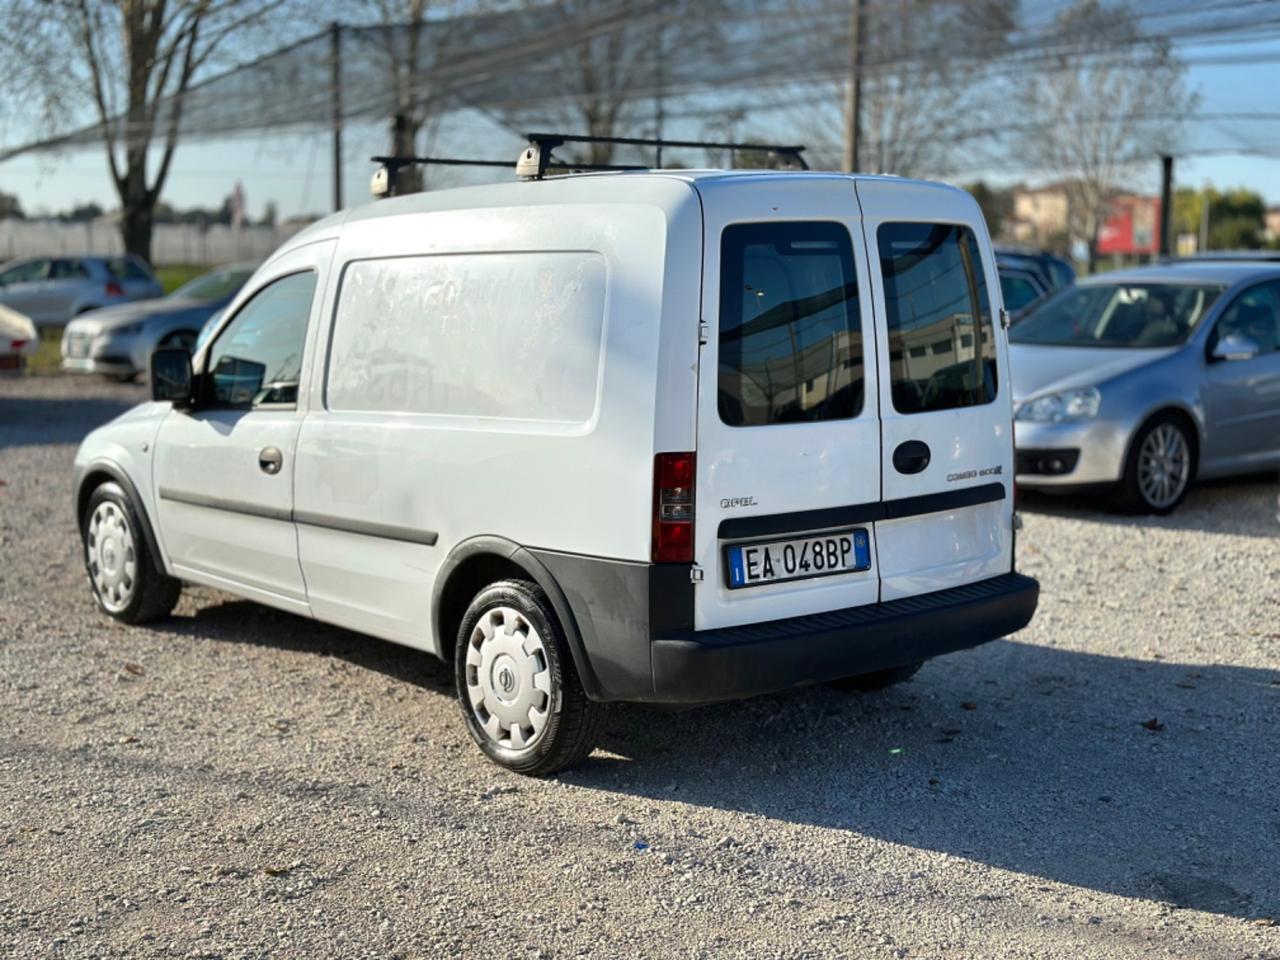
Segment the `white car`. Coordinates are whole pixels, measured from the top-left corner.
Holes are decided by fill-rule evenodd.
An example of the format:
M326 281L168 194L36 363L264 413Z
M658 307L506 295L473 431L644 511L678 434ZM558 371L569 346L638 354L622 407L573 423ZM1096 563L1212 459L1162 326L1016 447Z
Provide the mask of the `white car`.
M1011 384L998 276L982 214L969 194L934 183L846 175L677 171L574 176L398 197L332 216L291 239L245 284L197 355L162 349L151 360L154 399L87 436L75 460L76 507L92 591L105 613L130 623L168 615L183 581L210 585L282 609L422 649L454 662L462 714L474 740L492 760L522 773L549 774L590 752L604 700L699 704L832 680L870 689L910 676L925 659L1007 635L1031 620L1039 585L1015 572Z
M20 371L26 361L39 350L39 334L33 322L26 316L13 309L0 305L0 373L10 373Z

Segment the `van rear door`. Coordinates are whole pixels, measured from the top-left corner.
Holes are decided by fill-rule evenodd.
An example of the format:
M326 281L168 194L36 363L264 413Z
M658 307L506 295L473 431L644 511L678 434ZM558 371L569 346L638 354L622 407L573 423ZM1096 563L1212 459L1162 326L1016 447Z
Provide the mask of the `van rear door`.
M874 521L881 498L880 395L869 270L853 185L848 178L785 178L765 174L753 181L742 177L698 181L705 221L702 319L707 337L700 358L694 558L704 578L696 591L694 627L700 630L816 613L876 602L879 590Z
M999 322L1000 286L983 219L975 202L966 193L939 185L864 179L856 181L865 241L870 257L871 289L877 312L880 421L883 439L883 494L885 518L876 524L882 601L940 590L1006 573L1012 568L1012 451L1010 386L1004 330Z

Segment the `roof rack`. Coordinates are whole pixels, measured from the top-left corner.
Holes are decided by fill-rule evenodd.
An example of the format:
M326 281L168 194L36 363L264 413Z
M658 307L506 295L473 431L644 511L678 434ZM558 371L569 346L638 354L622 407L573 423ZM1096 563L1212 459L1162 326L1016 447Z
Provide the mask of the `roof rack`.
M645 164L607 164L563 162L552 157L552 151L566 143L627 145L683 148L715 149L766 153L780 162L780 169L805 170L810 169L802 156L804 145L786 145L621 137L584 136L548 133L530 133L525 135L529 143L516 162L516 175L524 179L543 179L549 171L590 172L613 172L649 170ZM394 195L396 175L403 168L412 165L431 165L509 168L511 161L459 158L401 156L375 156L370 159L380 165L371 179L371 192L376 199Z
M525 135L529 143L517 163L516 170L518 176L527 179L542 179L548 169L555 169L555 162L551 160L552 151L565 143L593 144L598 143L640 146L713 149L744 150L766 153L780 160L786 169L809 170L802 156L804 145L787 145L681 140L650 138L589 136L550 133L529 133Z

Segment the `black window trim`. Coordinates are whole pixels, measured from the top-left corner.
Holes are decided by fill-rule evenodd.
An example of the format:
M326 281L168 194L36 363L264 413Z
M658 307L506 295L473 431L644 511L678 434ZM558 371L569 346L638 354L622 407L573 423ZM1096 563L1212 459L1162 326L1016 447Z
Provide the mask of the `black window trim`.
M740 429L761 430L804 427L817 428L834 423L855 423L868 418L879 420L879 400L869 394L866 373L869 359L875 359L876 319L872 321L870 348L865 338L863 300L871 297L873 318L875 314L874 291L869 276L865 285L858 269L859 254L866 258L865 235L861 216L853 218L857 228L851 227L849 218L830 216L808 216L803 218L769 219L746 218L732 220L723 224L718 237L717 260L719 275L715 282L722 285L725 267L724 254L724 234L732 228L777 226L786 227L819 224L836 226L842 229L849 239L850 264L853 272L852 281L857 291L858 302L857 319L857 333L863 340L860 357L864 372L862 395L859 409L853 416L827 420L758 424L730 424L725 421L717 408L716 419L723 426L733 430ZM724 305L718 286L716 318L714 329L717 344L716 363L716 379L718 387L720 357L719 352L720 319ZM871 382L878 391L879 377L878 365L872 363L874 375Z
M193 393L200 398L199 410L240 410L247 414L259 411L280 411L297 410L298 402L265 403L242 406L213 403L209 397L212 386L211 372L207 368L216 343L236 321L258 295L278 282L297 276L310 273L316 275L316 284L308 310L308 317L303 339L303 353L299 371L298 396L303 394L307 344L314 317L317 294L322 293L319 268L315 266L307 266L275 275L258 285L240 304L235 313L222 318L215 333L202 348L203 353L201 369L194 375L195 383Z
M986 289L993 341L996 345L995 356L992 361L996 368L996 391L991 400L967 406L909 412L899 411L892 395L893 377L891 366L881 371L881 381L889 391L889 405L894 414L902 416L913 416L988 406L1001 400L1009 374L1002 370L999 343L1001 326L992 298L991 273L995 276L997 290L999 286L999 272L998 260L991 248L989 239L985 251L979 237L977 228L972 221L942 217L905 217L886 217L875 220L871 237L867 238L866 250L869 266L874 269L879 285L879 295L874 307L877 311L884 310L883 318L877 312L877 332L882 326L886 334L884 347L885 357L889 356L891 336L888 329L888 300L884 284L884 275L879 252L879 232L884 226L905 225L952 226L967 230L972 234L978 249L980 273ZM876 255L873 261L871 256L873 249Z

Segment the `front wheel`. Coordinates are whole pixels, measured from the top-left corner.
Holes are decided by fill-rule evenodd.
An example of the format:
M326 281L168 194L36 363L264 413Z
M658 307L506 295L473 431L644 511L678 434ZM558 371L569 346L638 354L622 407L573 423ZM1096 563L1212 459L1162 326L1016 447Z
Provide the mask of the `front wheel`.
M105 482L94 490L87 505L82 535L86 567L94 597L99 607L110 616L125 623L138 624L163 619L171 613L179 598L181 582L158 571L149 554L136 507L122 487L113 482Z
M463 617L455 650L455 670L459 702L468 730L486 756L514 772L529 775L548 775L577 764L593 750L603 709L588 699L577 674L564 634L544 592L533 582L512 579L494 583L476 595Z
M1160 414L1145 423L1135 436L1126 462L1122 484L1125 503L1132 511L1156 514L1167 514L1173 511L1184 498L1194 474L1195 452L1192 439L1183 421L1174 415Z

